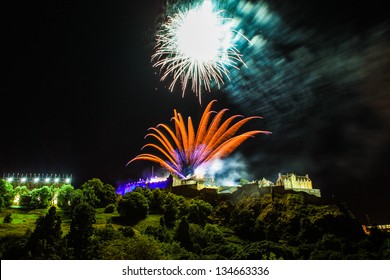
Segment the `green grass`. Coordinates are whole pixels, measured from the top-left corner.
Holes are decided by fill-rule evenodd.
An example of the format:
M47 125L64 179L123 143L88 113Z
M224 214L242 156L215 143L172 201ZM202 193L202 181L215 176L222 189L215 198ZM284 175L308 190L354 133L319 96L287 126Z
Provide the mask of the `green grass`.
M34 230L36 225L35 223L39 216L47 214L48 209L38 209L30 210L18 208L13 208L7 210L0 214L0 236L11 234L23 235L27 229ZM96 223L93 227L100 228L105 226L106 224L111 222L112 217L118 216L118 212L110 213L104 213L104 208L98 208L96 214ZM61 216L62 224L62 229L64 235L69 232L72 217L70 213L57 209L57 213ZM11 213L12 221L11 223L3 223L4 216L8 213ZM122 225L116 224L112 224L116 227L120 227Z
M151 214L147 216L147 218L134 225L134 229L140 232L144 232L148 226L159 226L160 222L160 217L163 215L155 214Z
M35 223L38 217L42 215L45 215L48 209L36 209L32 210L20 209L10 209L0 214L0 237L6 235L12 234L23 235L28 229L32 231L34 230L36 225ZM116 223L114 217L118 217L119 215L116 211L113 213L104 213L104 208L98 208L96 211L96 222L94 226L96 228L102 228L106 226L106 224L111 223L115 229L124 226L124 224ZM132 227L139 233L143 233L148 226L159 226L162 215L158 214L149 214L146 219L139 222ZM61 216L62 224L62 230L64 235L68 233L70 229L71 219L71 214L60 209L57 209L57 213ZM224 227L220 227L227 241L236 244L242 244L242 240L236 236L232 230ZM11 223L3 223L3 220L6 213L11 213L13 219ZM174 233L174 227L167 229L172 236Z
M13 234L22 235L29 229L33 231L35 228L35 223L38 217L47 213L47 209L38 209L30 210L20 209L14 208L16 209L9 209L0 214L0 236L8 235L9 234ZM3 223L4 216L8 213L11 213L12 221L11 223Z

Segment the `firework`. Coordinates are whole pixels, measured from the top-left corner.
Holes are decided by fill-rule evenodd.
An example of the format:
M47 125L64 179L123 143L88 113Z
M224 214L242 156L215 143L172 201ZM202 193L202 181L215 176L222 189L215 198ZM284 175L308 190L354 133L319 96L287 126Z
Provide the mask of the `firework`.
M255 116L245 118L239 115L234 115L222 121L227 109L224 109L218 112L211 111L211 107L215 101L211 101L208 105L203 113L196 132L191 118L188 116L187 125L181 114L174 110L174 115L172 119L174 123L174 130L165 124L160 124L148 130L152 131L145 136L151 137L157 140L158 144L150 143L145 145L142 149L148 147L153 149L156 154L152 153L144 153L137 156L128 163L128 164L136 160L145 160L155 162L159 164L170 172L184 179L194 177L196 169L216 159L224 158L230 154L247 139L261 133L266 134L271 134L267 131L255 130L237 134L238 130L249 121L261 117Z
M242 57L234 42L237 35L246 39L243 35L234 30L233 20L228 18L224 18L222 10L214 12L211 0L205 0L202 5L196 7L185 11L181 11L168 18L167 22L163 24L156 37L156 51L152 58L155 62L153 66L159 68L162 73L161 81L165 80L168 76L173 78L169 88L172 92L175 85L180 80L183 97L188 84L191 82L191 90L195 92L201 103L201 94L203 89L211 92L211 84L214 80L218 87L224 83L224 77L229 78L229 68L233 67L237 69L240 63L244 64Z

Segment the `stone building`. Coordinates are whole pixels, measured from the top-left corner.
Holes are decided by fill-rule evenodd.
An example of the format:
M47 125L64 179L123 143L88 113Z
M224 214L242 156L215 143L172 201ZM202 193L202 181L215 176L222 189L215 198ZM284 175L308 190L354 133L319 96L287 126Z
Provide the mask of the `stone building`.
M319 189L313 189L312 182L308 175L302 176L298 176L293 173L288 173L284 175L280 174L279 172L278 178L275 184L275 186L283 186L285 190L302 191L316 196L319 197L321 196L320 191Z

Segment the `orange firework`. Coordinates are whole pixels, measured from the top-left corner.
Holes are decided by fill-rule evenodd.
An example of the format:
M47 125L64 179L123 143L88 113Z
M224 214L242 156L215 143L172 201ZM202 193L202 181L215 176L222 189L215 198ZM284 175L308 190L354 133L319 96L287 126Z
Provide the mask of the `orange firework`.
M158 144L148 143L142 149L149 147L156 151L158 155L149 153L144 153L137 156L128 163L128 164L136 160L146 160L158 163L172 173L177 175L181 178L189 178L193 176L196 168L212 160L224 158L230 154L247 139L257 134L270 134L269 131L254 130L235 135L244 124L253 119L262 118L257 116L243 118L243 116L237 115L232 116L222 122L222 118L228 109L224 109L218 112L210 111L215 100L208 104L202 116L196 134L191 117L188 117L187 126L181 114L174 110L174 115L172 119L176 128L172 129L167 124L160 124L153 128L149 128L150 132L145 137L152 137L156 139ZM241 120L237 121L238 118L242 118Z

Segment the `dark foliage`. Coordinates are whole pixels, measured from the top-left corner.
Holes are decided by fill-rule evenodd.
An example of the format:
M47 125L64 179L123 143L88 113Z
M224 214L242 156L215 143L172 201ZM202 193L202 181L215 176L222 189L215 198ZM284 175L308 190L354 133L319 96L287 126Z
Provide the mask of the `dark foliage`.
M169 242L171 241L171 237L166 227L161 225L159 226L148 226L145 231L145 234L153 237L157 240L161 242Z
M104 212L105 213L111 213L115 212L115 208L116 208L114 204L110 204L106 206Z
M175 230L175 237L174 235L175 240L179 242L182 247L188 250L191 250L192 248L192 243L190 238L189 225L188 220L186 217L182 217L177 226Z
M73 257L76 259L83 259L87 258L87 254L88 248L93 231L93 225L96 221L96 216L95 218L96 211L93 207L86 203L82 203L74 208L69 234L68 232L67 238L69 247L73 248Z
M11 213L8 213L4 216L3 223L11 223L13 219Z
M149 207L148 204L148 200L139 192L130 192L125 195L123 199L119 201L117 210L121 217L127 220L128 224L134 224L141 220L145 219L147 216Z
M108 224L104 227L94 228L96 209L84 202L83 193L86 189L91 195L91 186L82 190L71 191L72 195L64 197L64 201L74 200L70 232L62 238L61 219L54 207L50 208L46 215L37 219L35 231L20 235L11 234L0 237L0 257L6 259L167 259L264 259L268 260L287 259L390 259L390 236L377 228L372 226L370 235L362 234L362 228L345 205L321 203L316 204L307 200L307 196L293 193L283 194L242 196L236 200L235 204L225 201L213 207L208 203L200 199L189 199L169 193L142 189L126 194L117 207L120 215L112 217L112 222L123 225L134 224L135 229L129 225L116 229L116 225ZM154 223L143 230L143 224L135 224L146 218L150 208L160 215L159 223L155 217L145 222ZM112 212L115 208L115 204L106 205L106 211Z
M88 189L90 191L88 192L93 192L97 199L93 198L93 194L88 194L89 198L90 196L90 201L85 201L87 202L91 205L95 207L105 207L109 204L114 204L116 201L117 196L115 190L115 188L109 184L103 184L103 183L100 179L94 178L90 180L89 180L81 186L81 188L85 193ZM86 192L85 196L88 196ZM95 202L91 202L91 200L93 201Z
M36 222L36 227L28 240L25 248L27 252L29 258L38 259L60 259L65 257L64 244L62 238L61 221L61 217L57 213L54 206L49 209L48 213L44 216L39 217Z

